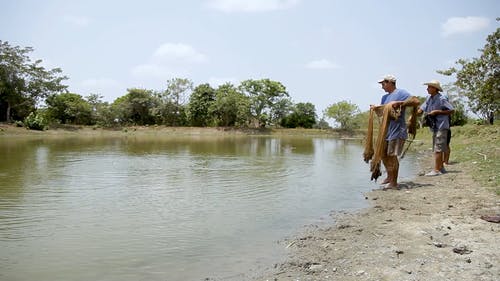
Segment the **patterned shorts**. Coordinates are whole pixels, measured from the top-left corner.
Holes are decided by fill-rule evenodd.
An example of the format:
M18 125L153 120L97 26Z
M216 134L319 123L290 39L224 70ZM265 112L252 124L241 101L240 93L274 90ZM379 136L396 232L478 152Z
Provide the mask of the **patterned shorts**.
M447 152L447 148L448 132L450 130L444 129L443 130L439 130L434 132L433 135L433 151L436 152Z

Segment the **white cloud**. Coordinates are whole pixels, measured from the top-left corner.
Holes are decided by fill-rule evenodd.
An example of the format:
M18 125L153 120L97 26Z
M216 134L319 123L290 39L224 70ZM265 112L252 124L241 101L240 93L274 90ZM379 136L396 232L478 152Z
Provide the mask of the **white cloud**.
M194 63L202 63L207 61L207 57L203 54L199 52L189 45L181 43L164 43L154 52L153 57L158 60L162 62L171 62Z
M154 51L149 62L133 67L131 71L133 76L142 78L163 79L167 79L173 77L183 77L189 75L189 68L194 64L204 63L208 61L207 56L198 51L193 47L189 45L181 43L164 43Z
M210 0L207 5L211 8L225 12L261 12L279 10L287 9L296 6L299 2L299 0Z
M320 60L315 60L310 62L306 64L306 68L313 69L332 69L339 68L339 66L326 59L318 59Z
M63 20L69 23L80 27L84 27L89 25L90 23L90 19L86 17L70 15L65 15L64 17L63 15Z
M448 19L442 26L442 33L444 36L448 36L461 33L469 33L478 31L487 28L490 22L488 18L480 17L474 17L470 16L468 17L453 17Z

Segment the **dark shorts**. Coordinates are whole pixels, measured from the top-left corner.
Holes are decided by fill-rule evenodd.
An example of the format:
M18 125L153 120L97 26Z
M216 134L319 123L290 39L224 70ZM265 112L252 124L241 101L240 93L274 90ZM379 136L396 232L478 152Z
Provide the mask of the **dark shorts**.
M396 139L385 142L387 143L387 155L390 156L400 156L402 153L405 141L404 139Z

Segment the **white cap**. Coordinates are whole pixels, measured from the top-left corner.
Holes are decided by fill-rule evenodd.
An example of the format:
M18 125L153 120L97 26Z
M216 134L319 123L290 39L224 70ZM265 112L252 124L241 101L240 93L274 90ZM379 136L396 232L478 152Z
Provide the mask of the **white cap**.
M382 83L384 81L392 82L396 82L396 80L397 80L395 76L393 75L387 74L389 75L386 75L381 79L377 82L380 83Z

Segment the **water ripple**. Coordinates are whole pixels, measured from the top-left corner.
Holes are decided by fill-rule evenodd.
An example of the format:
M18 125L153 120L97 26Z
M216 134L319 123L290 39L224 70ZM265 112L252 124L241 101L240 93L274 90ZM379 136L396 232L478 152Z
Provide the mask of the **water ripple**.
M51 143L20 144L15 155L0 155L4 159L15 159L14 165L0 168L0 266L4 279L47 280L63 279L80 280L104 279L115 280L202 280L208 271L229 277L265 258L275 257L278 250L275 241L292 234L302 226L328 213L337 206L356 206L365 202L359 195L372 188L366 177L360 177L361 155L362 147L333 139L316 140L308 138L288 139L243 137L232 139L163 140L153 139L141 141L133 139L77 143L78 141Z

